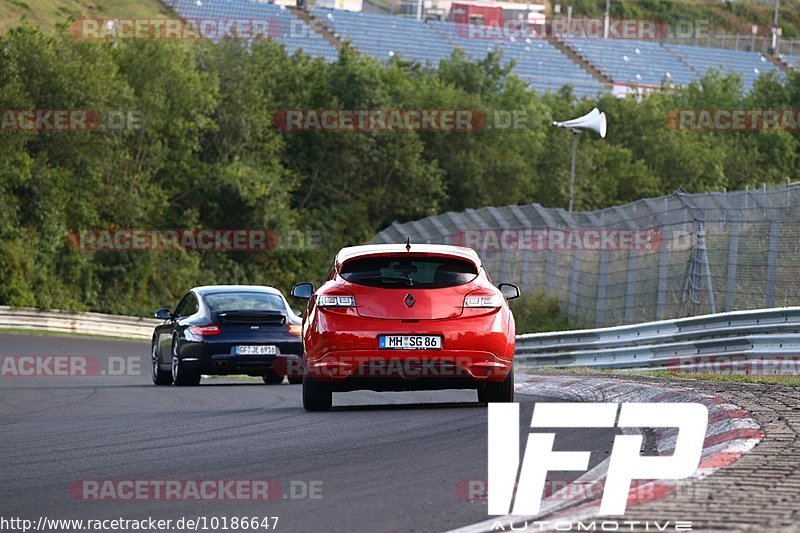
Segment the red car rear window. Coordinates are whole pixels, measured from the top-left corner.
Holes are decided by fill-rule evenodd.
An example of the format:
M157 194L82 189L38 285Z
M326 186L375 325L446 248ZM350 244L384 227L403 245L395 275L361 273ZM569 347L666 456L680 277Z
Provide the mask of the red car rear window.
M404 254L400 256L384 256L359 258L348 261L340 268L339 274L349 282L368 286L384 288L442 288L466 284L478 277L478 269L472 262L451 257L424 257Z

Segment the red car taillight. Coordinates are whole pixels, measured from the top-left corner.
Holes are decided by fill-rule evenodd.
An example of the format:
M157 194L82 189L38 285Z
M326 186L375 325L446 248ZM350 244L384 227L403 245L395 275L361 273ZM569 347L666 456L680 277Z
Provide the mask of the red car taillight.
M301 335L302 331L302 325L300 324L290 324L289 327L289 333L295 335Z
M467 295L464 300L464 308L498 308L502 306L503 297L499 295L490 293L483 293L476 291Z
M199 326L194 326L189 328L189 330L192 334L200 336L213 336L217 335L221 333L221 329L219 325L213 324L215 325Z
M319 295L316 301L318 307L326 312L331 312L339 314L346 314L355 313L356 303L355 297L351 294L341 291L334 291L336 292Z
M350 295L321 295L318 299L317 305L321 307L355 307L356 305L354 296Z

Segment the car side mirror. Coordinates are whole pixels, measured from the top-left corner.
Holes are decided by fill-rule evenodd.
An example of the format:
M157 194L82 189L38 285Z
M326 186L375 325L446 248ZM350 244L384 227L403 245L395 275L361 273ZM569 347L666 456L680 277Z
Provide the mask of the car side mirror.
M291 292L291 296L300 299L310 299L314 292L314 286L310 283L301 283L293 286Z
M160 309L154 313L155 318L162 320L167 320L171 319L173 315L172 314L171 310L167 308L162 308L164 309Z
M513 284L507 283L501 283L497 286L501 291L504 297L508 300L514 299L520 297L520 291L519 287Z

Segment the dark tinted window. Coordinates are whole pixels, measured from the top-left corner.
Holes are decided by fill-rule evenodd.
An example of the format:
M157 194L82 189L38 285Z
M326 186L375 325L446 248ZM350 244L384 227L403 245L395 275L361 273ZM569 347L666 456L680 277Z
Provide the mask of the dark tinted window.
M351 260L345 263L340 270L340 275L348 281L359 284L385 288L440 288L461 285L469 282L476 278L478 274L477 267L469 261L453 258L407 256L399 257L371 257Z
M209 294L205 296L205 300L210 309L215 312L234 311L258 311L262 310L285 311L285 305L281 296L275 294L251 292L231 292L229 293L219 293Z
M184 317L193 315L199 311L199 306L196 297L192 293L188 293L181 302L176 309L175 315L179 317Z

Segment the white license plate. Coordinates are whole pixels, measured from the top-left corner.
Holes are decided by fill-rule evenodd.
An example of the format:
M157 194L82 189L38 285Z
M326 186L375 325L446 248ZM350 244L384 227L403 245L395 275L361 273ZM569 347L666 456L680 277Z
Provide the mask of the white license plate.
M442 340L441 336L433 335L381 335L379 338L379 349L386 349L417 350L437 350L442 348Z
M278 351L277 346L273 345L255 345L251 346L235 346L235 353L238 355L277 355Z

